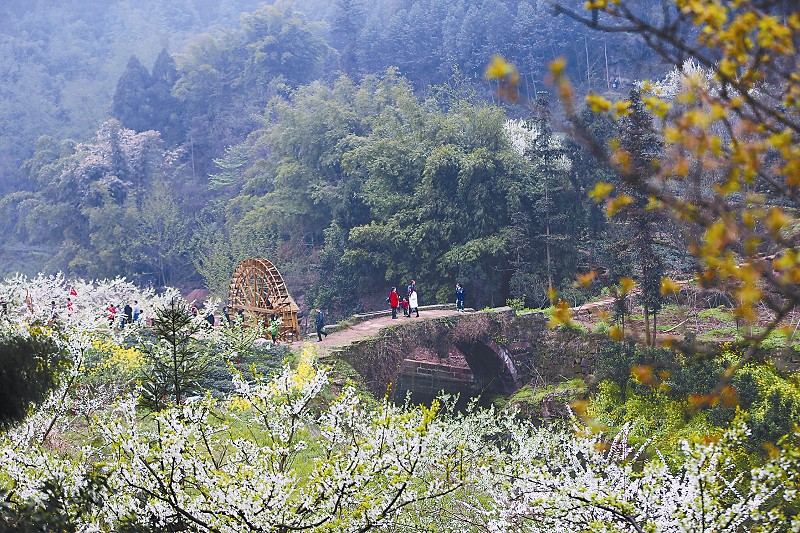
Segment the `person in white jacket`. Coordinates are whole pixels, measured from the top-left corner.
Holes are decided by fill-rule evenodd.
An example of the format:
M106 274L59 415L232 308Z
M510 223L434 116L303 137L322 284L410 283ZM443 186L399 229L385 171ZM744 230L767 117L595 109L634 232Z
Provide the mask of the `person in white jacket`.
M418 303L417 290L412 290L408 297L409 303L409 317L412 311L416 311L416 316L419 317Z

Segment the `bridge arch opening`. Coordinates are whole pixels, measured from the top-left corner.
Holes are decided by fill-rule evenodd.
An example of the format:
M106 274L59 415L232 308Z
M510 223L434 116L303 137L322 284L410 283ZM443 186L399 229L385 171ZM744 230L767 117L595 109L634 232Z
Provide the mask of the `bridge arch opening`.
M446 357L438 350L439 356L431 356L430 349L411 349L398 366L398 371L391 386L392 397L396 401L402 403L410 392L413 403L428 403L441 393L459 394L459 405L466 406L470 399L480 395L480 403L491 402L494 397L514 393L520 386L513 360L503 347L490 339L480 338L467 341L451 342L444 346L443 339L438 339L441 350L447 352Z
M463 355L472 372L476 387L480 390L492 394L507 394L516 391L520 385L515 366L512 359L505 348L486 336L482 336L468 343L457 343L456 345Z

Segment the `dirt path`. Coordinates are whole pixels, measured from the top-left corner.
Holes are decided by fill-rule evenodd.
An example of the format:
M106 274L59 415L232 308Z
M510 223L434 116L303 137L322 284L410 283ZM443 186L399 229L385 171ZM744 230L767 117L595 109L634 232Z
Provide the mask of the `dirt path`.
M588 302L579 306L570 308L573 314L582 314L591 313L597 309L609 307L613 304L615 299L613 297L609 297L598 301Z
M348 345L359 340L376 336L381 329L395 325L407 323L412 321L456 315L457 311L453 309L444 310L421 310L419 319L415 315L410 318L403 317L401 313L396 320L388 316L375 318L354 324L342 330L329 333L321 342L317 341L315 333L313 337L309 336L306 340L294 344L300 348L306 345L316 346L319 352L319 357L324 357L334 350Z
M609 296L602 299L585 303L579 306L570 308L570 311L572 311L573 315L590 314L598 309L610 307L614 304L615 299L613 296ZM636 286L629 294L629 298L632 298L638 295L641 291L640 287ZM690 280L679 280L674 282L679 287L683 287L689 284Z

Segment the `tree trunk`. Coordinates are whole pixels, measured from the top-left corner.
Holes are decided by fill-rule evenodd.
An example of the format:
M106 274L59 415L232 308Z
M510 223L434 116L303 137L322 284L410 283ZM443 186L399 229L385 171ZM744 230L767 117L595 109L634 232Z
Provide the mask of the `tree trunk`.
M588 41L586 37L584 37L585 51L586 56L587 74L587 86L591 88L590 75L590 64L588 48Z
M548 288L551 292L553 288L551 266L550 239L550 229L549 206L549 196L547 180L545 178L545 203L547 211L546 212L546 258L547 262L548 284Z
M656 346L657 342L657 313L655 310L653 313L653 331L652 340L653 346Z

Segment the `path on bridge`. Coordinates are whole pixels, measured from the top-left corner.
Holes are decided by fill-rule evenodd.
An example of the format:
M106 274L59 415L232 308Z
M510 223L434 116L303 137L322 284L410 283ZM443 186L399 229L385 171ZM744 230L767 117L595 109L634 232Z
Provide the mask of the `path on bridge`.
M305 340L297 343L301 346L306 345L317 345L319 352L319 357L325 357L333 351L342 348L360 340L376 336L381 329L391 326L402 324L408 321L456 315L458 313L454 308L442 309L427 309L421 308L419 319L415 316L410 318L399 315L397 319L392 319L390 315L379 316L355 323L344 328L330 332L321 342L317 342L316 333L310 334ZM607 308L613 305L615 299L611 297L606 297L599 300L585 303L579 306L570 308L573 316L595 313L599 309ZM687 282L677 282L682 285ZM633 294L638 290L634 289Z
M299 344L302 346L306 344L319 347L319 357L325 357L332 351L349 345L356 341L376 336L380 330L388 327L407 323L412 321L456 315L458 312L454 309L433 309L431 310L420 310L420 317L413 316L408 318L401 315L396 319L392 319L390 315L377 317L364 321L358 322L343 329L331 332L321 342L317 341L315 332Z
M309 334L305 340L298 343L299 346L309 345L318 347L318 356L322 358L327 356L332 352L360 340L375 337L382 328L403 324L409 321L451 316L459 314L454 308L442 309L427 309L421 308L419 318L413 316L409 318L399 315L397 319L392 319L389 314L368 319L331 332L319 343L315 332ZM614 298L606 298L595 302L591 302L569 309L575 314L591 313L600 308L607 307L613 304ZM473 309L466 312L475 312Z

